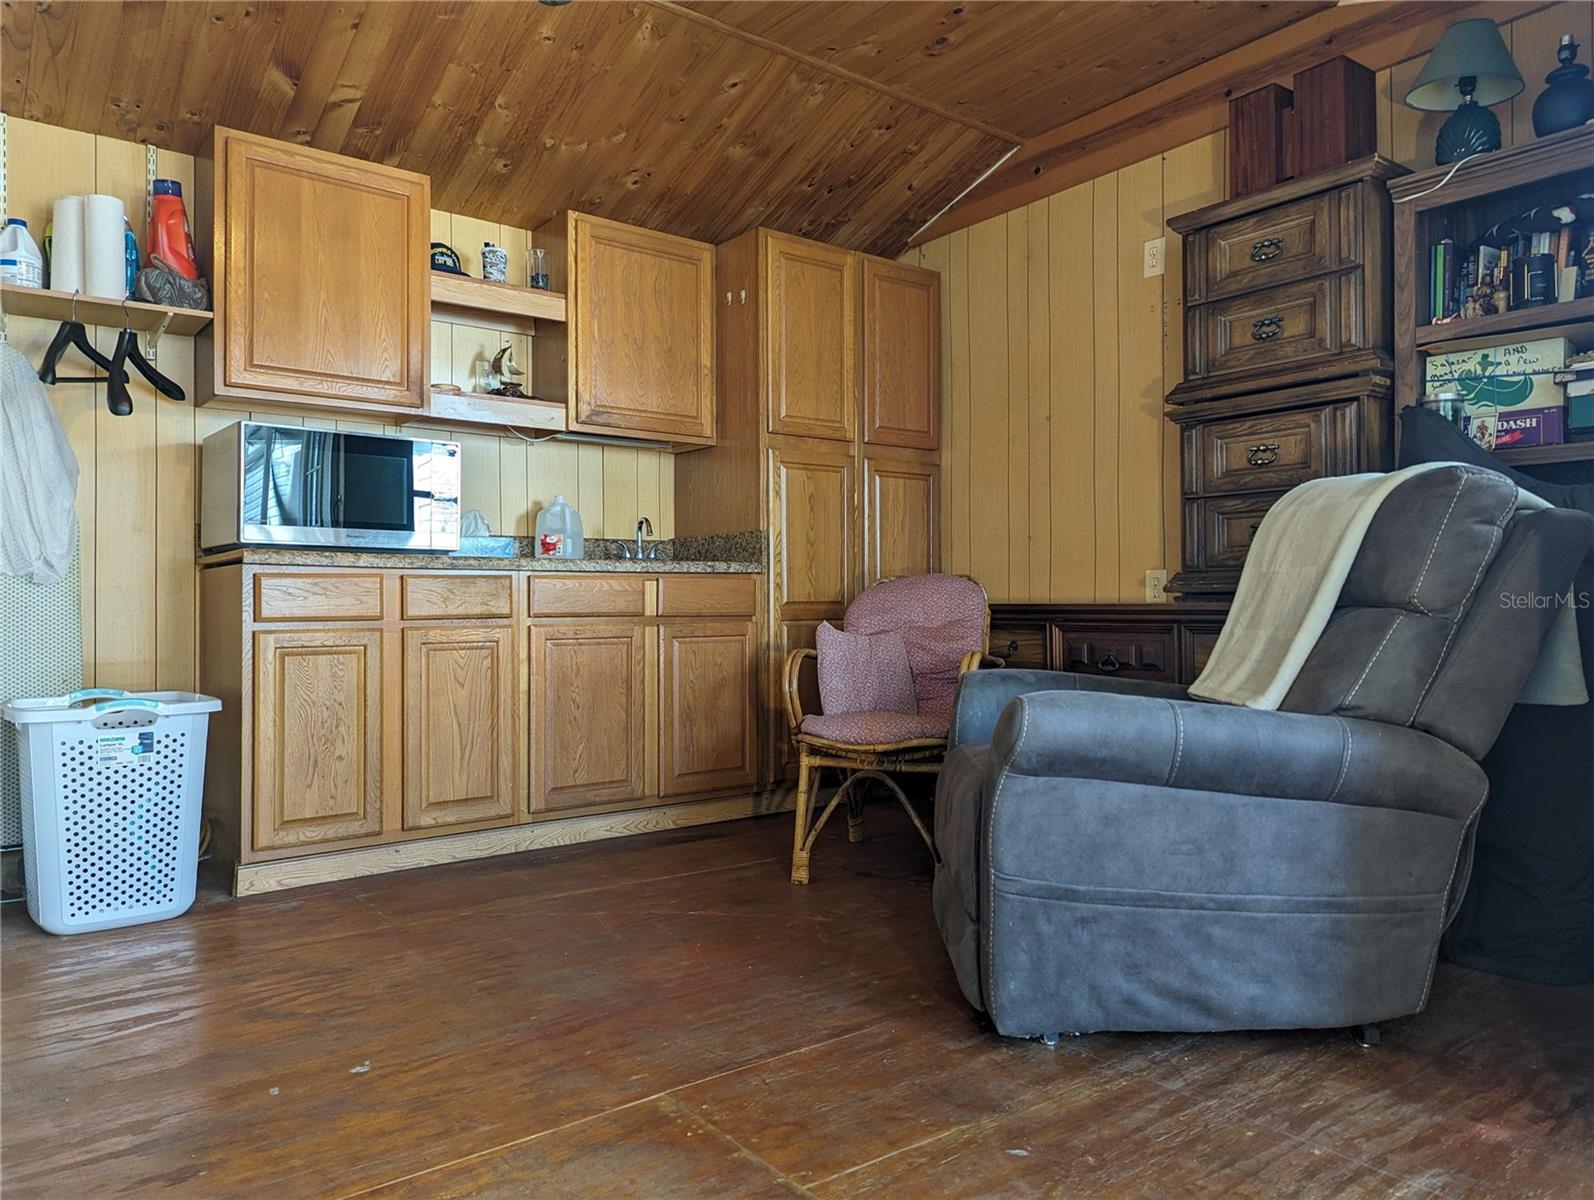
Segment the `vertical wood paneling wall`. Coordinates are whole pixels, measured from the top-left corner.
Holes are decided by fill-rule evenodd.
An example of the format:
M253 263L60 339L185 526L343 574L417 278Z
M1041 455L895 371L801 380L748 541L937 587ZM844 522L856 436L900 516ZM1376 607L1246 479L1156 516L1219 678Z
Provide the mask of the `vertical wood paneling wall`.
M246 414L237 408L178 404L161 397L134 375L134 414L121 419L106 412L101 386L62 383L50 395L80 463L77 506L80 527L85 681L89 684L137 689L194 687L196 631L194 554L199 441ZM529 444L515 437L450 432L463 446L464 505L481 509L495 533L530 533L539 509L560 493L579 509L589 536L630 536L638 515L649 515L659 538L673 536L674 458L665 452L563 443ZM41 246L56 196L97 191L122 197L143 249L145 234L145 146L8 116L7 214L24 217ZM467 386L509 335L441 322L433 324L433 380ZM453 244L476 274L484 239L505 245L511 252L511 279L525 281L526 232L441 212L433 214L433 238ZM53 323L11 317L7 339L36 365L56 330ZM157 348L160 369L188 389L193 388L193 339L167 337ZM260 419L387 433L406 430L381 420L259 411ZM183 181L185 197L193 196L193 157L159 150L158 174ZM534 339L516 338L516 358L529 371ZM109 354L118 330L91 327L96 343ZM66 374L88 374L88 365L72 357Z
M1161 413L1164 390L1182 374L1180 266L1177 238L1165 229L1165 218L1223 197L1227 138L1220 132L925 244L904 257L943 274L943 560L950 571L973 575L997 602L1142 600L1146 570L1178 567L1178 438ZM1145 241L1168 236L1167 270L1147 279L1142 266Z
M995 601L1142 601L1147 569L1178 570L1180 558L1179 460L1176 432L1162 417L1162 395L1182 378L1182 263L1177 236L1164 228L1164 220L1226 196L1226 134L1221 131L912 249L902 258L941 271L943 278L943 561L949 571L972 574ZM1528 87L1512 101L1496 108L1507 146L1532 140L1531 109L1562 33L1570 32L1585 46L1594 45L1594 4L1564 2L1500 26ZM1379 152L1416 170L1432 165L1434 135L1448 114L1422 114L1401 103L1427 57L1425 52L1376 74ZM1143 274L1143 243L1167 236L1166 274L1148 280Z

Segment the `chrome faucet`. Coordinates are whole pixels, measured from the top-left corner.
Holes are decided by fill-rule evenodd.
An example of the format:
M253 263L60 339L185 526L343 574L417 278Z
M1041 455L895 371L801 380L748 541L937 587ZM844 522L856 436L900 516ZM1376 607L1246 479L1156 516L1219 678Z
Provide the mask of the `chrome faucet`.
M657 559L658 546L644 547L643 536L652 537L654 532L651 522L647 516L641 516L636 523L636 540L634 549L628 545L622 547L623 558L635 560Z

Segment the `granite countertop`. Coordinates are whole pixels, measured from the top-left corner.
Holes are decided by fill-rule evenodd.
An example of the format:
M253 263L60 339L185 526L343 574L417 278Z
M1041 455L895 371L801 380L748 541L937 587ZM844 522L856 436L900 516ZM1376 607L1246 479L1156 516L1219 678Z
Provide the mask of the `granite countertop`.
M761 533L668 540L647 544L658 549L659 559L623 559L616 556L621 542L588 538L589 556L581 559L534 558L530 552L530 539L516 539L516 554L472 554L469 539L463 553L445 554L397 551L244 546L201 554L200 563L231 562L266 565L479 571L519 571L545 573L623 573L646 574L702 573L762 573L765 536Z

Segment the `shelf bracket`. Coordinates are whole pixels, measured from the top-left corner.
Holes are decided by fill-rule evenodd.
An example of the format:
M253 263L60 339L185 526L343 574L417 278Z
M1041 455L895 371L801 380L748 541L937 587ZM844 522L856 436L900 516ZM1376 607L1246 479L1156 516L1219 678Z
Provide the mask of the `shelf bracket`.
M175 314L166 311L162 316L158 324L148 333L147 344L150 360L153 365L159 343L162 337L166 332Z

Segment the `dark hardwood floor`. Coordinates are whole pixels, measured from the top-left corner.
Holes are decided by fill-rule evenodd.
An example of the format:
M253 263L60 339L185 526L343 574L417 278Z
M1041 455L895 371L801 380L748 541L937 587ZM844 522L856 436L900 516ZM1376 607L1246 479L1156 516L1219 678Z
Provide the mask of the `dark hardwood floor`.
M986 1033L959 996L930 917L928 860L898 813L872 806L867 843L849 847L840 821L819 846L810 888L786 884L789 819L775 818L337 884L238 902L210 892L181 920L102 934L53 939L10 905L3 917L3 1135L0 1183L5 1199L124 1197L614 1197L1447 1196L1594 1196L1594 989L1546 989L1441 966L1428 1013L1386 1026L1384 1046L1364 1051L1340 1033L1093 1036L1051 1049Z

